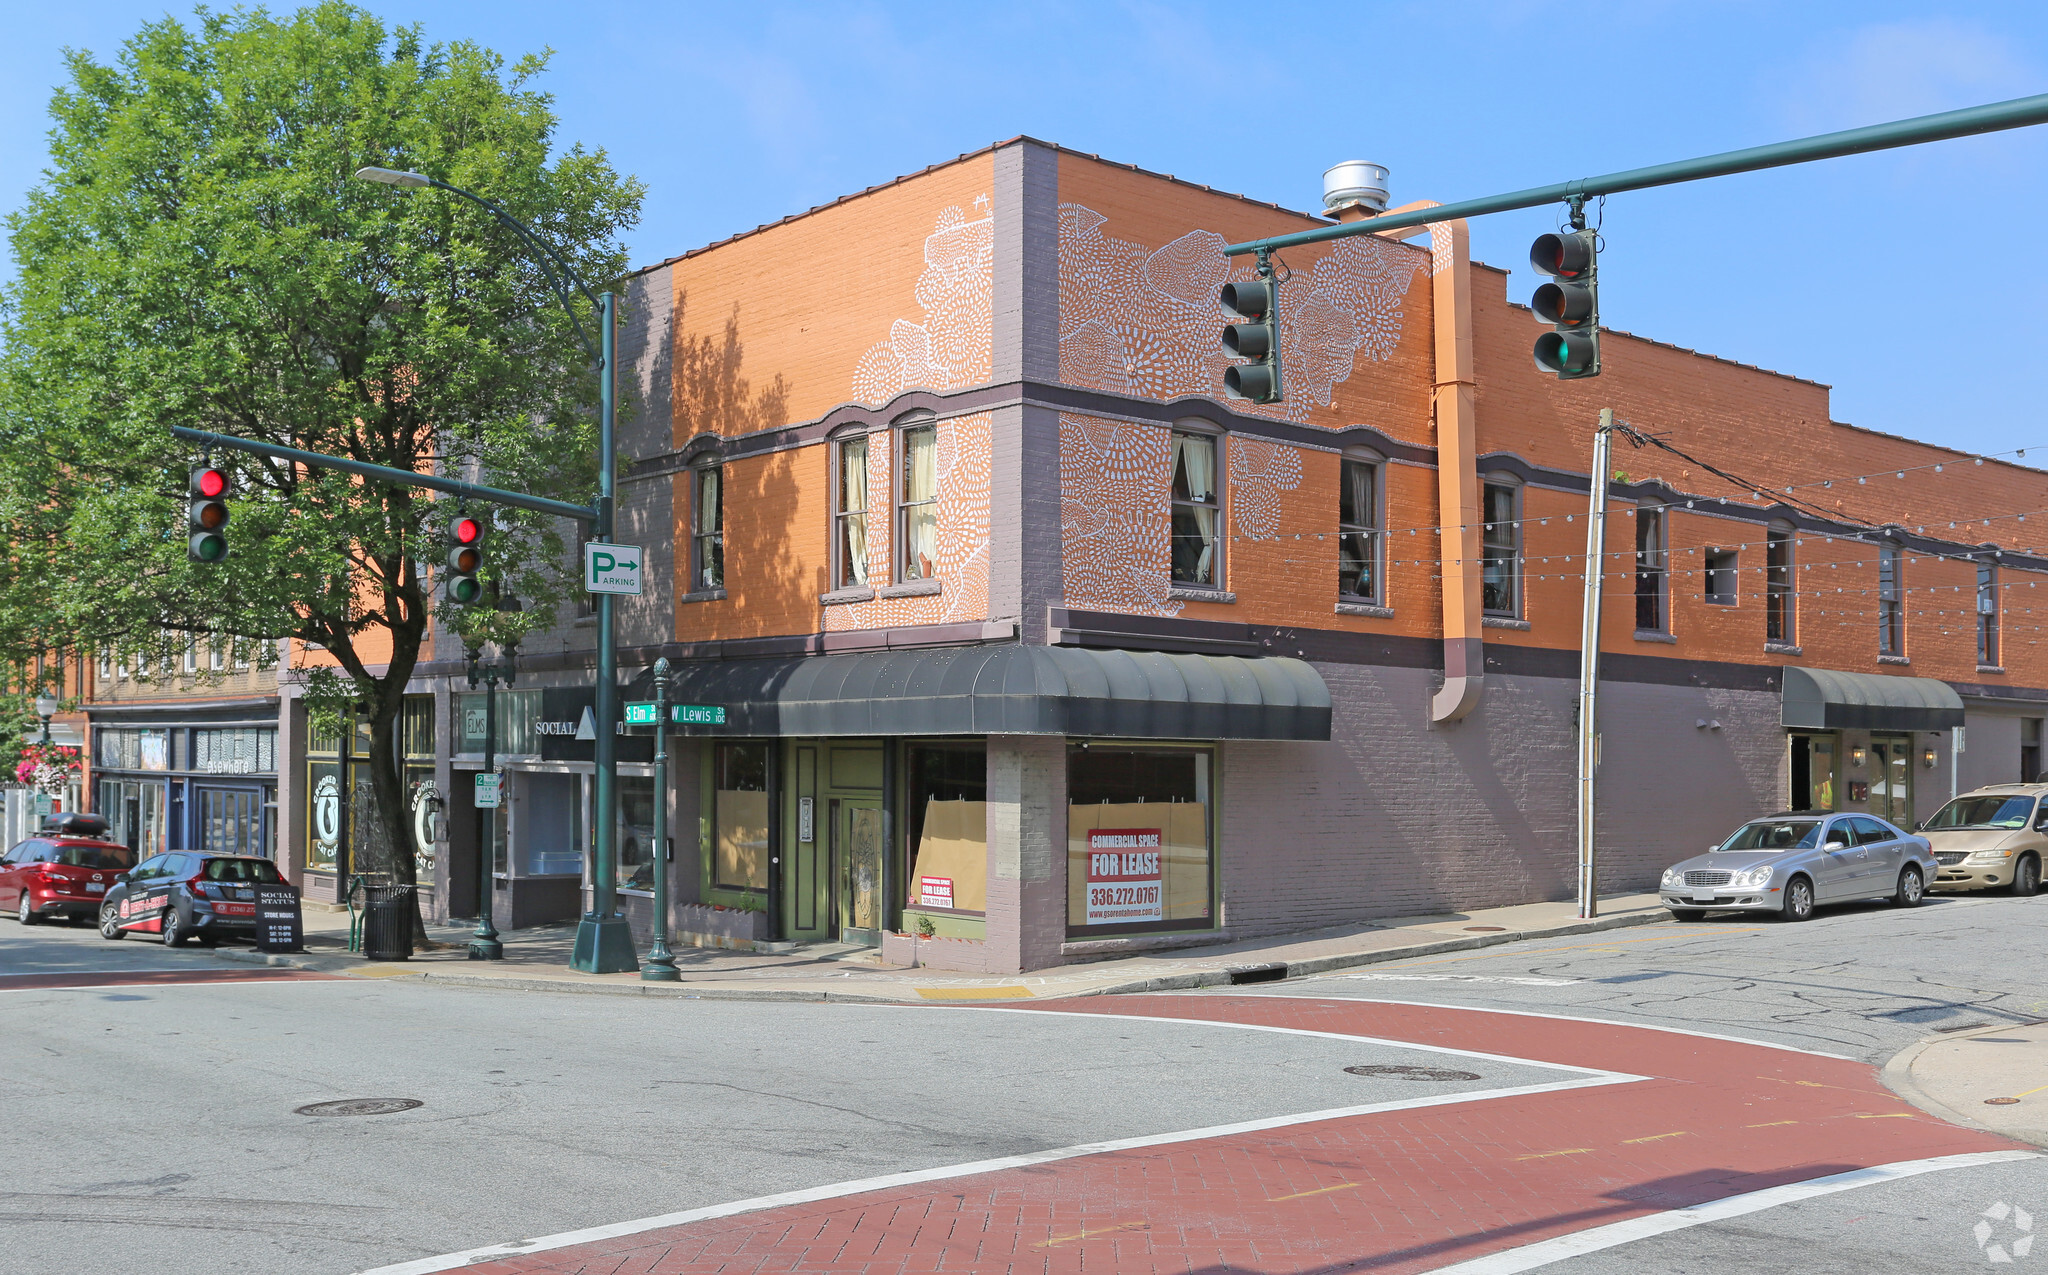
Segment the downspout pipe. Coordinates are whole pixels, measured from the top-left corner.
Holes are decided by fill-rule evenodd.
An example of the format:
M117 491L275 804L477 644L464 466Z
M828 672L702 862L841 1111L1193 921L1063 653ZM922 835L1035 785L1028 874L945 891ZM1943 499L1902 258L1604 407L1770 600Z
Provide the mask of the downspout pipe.
M1427 230L1431 239L1431 274L1434 320L1434 380L1432 410L1435 426L1439 499L1444 683L1430 701L1431 724L1461 721L1479 705L1484 683L1480 494L1477 467L1475 370L1469 229L1465 220L1455 219L1389 231L1386 237L1405 239ZM1419 201L1388 212L1387 217L1440 206L1436 201ZM1364 209L1345 209L1355 215L1345 220L1363 219Z

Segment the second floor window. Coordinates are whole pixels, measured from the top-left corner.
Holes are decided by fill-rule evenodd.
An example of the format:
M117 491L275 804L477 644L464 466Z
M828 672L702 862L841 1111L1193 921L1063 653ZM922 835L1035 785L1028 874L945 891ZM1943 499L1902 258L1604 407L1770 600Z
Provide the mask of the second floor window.
M1903 556L1901 547L1890 542L1879 545L1878 617L1879 623L1879 652L1880 656L1904 658L1905 654L1905 624L1903 602Z
M1978 664L1990 667L1999 665L1999 623L1996 566L1988 561L1980 561L1977 566L1976 609L1976 621Z
M1217 440L1210 436L1175 432L1172 436L1172 456L1170 577L1171 583L1220 588L1221 570L1219 547L1220 500L1217 484Z
M724 588L723 568L722 466L708 465L694 470L693 517L691 547L691 591L709 591Z
M936 456L936 425L922 425L901 430L902 446L899 522L901 550L900 577L903 581L934 579L937 548Z
M1516 618L1519 613L1520 528L1518 521L1518 487L1505 483L1485 483L1482 488L1482 526L1481 553L1483 610L1485 614Z
M1736 605L1738 593L1738 566L1737 553L1732 550L1709 549L1704 553L1705 601L1719 605Z
M1638 631L1664 633L1668 628L1666 549L1666 515L1662 508L1646 504L1638 507L1636 519L1635 590L1636 627Z
M1792 527L1771 526L1766 531L1765 593L1766 641L1790 645L1795 642L1793 570L1794 566L1794 537Z
M865 587L868 577L867 510L868 506L868 439L864 436L845 439L838 446L834 510L834 589Z
M1342 465L1339 505L1339 590L1341 596L1370 603L1382 601L1379 566L1381 533L1377 495L1378 466L1365 461L1345 460Z

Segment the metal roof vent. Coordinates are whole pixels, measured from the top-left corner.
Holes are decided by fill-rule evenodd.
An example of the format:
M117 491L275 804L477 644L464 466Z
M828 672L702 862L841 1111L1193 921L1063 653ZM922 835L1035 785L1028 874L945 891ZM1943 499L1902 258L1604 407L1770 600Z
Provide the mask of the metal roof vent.
M1360 159L1341 162L1324 173L1324 205L1326 213L1333 215L1346 208L1361 206L1374 214L1385 212L1389 201L1388 179L1389 169Z

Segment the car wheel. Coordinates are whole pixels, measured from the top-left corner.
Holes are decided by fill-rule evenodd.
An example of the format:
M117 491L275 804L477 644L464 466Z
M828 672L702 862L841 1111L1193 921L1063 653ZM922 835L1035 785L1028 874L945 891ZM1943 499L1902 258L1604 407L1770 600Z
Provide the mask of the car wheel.
M1896 890L1890 901L1896 906L1905 908L1918 907L1924 898L1924 880L1919 868L1910 866L1901 871Z
M34 909L29 891L25 887L21 894L16 914L18 922L25 926L39 924L41 920Z
M2008 892L2015 897L2031 897L2037 894L2040 888L2041 872L2040 860L2035 855L2028 855L2023 857L2016 867L2013 879L2008 887Z
M1674 920L1687 923L1701 921L1705 915L1704 909L1671 909L1671 914Z
M1801 922L1809 919L1813 913L1814 903L1811 883L1805 877L1795 877L1785 885L1781 918L1787 922Z
M180 922L176 908L172 907L165 910L161 927L162 944L166 947L178 947L184 943L187 935Z
M119 941L125 938L126 932L120 928L118 911L114 902L103 903L100 911L98 924L99 932L104 939Z

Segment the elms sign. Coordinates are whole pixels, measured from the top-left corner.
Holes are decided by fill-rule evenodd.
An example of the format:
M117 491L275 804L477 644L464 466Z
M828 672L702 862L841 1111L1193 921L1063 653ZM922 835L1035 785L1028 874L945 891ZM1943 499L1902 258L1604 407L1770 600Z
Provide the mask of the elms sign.
M587 592L605 594L642 595L643 553L640 547L592 542L585 545L585 588Z

